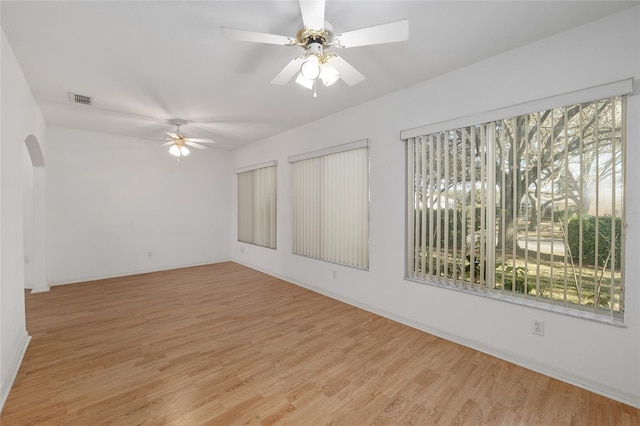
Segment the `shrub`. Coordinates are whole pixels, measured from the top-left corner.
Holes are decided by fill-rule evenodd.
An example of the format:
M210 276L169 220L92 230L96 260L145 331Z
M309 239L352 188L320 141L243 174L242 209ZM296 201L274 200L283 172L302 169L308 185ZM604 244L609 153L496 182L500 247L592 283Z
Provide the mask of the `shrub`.
M582 217L574 214L569 220L567 230L568 241L571 254L575 261L579 261L580 227L580 222L582 222L582 263L601 267L606 265L610 258L612 221L615 225L615 251L616 255L615 264L615 268L619 270L621 263L621 218L612 218L612 216L603 216L598 218L598 242L597 265L596 261L595 245L596 217L591 215L582 215Z

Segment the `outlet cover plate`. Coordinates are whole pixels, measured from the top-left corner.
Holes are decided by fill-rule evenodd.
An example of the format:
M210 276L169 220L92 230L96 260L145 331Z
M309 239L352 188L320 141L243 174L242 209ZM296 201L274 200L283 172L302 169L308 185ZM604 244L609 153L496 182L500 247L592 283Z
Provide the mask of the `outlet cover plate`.
M532 328L531 330L532 334L540 336L544 336L544 321L540 320L533 320L532 323Z

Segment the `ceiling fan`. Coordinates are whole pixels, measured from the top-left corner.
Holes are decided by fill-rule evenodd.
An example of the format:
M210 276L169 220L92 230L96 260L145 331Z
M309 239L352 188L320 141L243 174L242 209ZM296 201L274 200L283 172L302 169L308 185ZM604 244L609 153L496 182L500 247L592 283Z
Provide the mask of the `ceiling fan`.
M301 46L305 52L291 60L271 82L273 84L283 85L288 83L294 75L298 74L296 79L297 83L308 89L312 89L315 97L317 80L321 80L324 86L329 86L340 78L351 87L366 78L346 61L335 53L327 50L332 47L347 48L403 41L409 40L408 19L346 32L334 35L331 25L325 22L325 0L299 0L300 9L303 23L303 27L295 37L291 37L250 31L226 27L221 27L223 37L229 39L252 42L290 46Z
M199 138L191 138L180 132L180 127L187 124L187 121L179 119L175 119L168 122L176 126L176 132L164 132L169 136L165 139L168 141L161 146L170 146L169 153L177 157L185 156L189 155L190 151L187 146L193 147L199 149L205 149L207 148L200 143L215 143L215 141L211 139Z

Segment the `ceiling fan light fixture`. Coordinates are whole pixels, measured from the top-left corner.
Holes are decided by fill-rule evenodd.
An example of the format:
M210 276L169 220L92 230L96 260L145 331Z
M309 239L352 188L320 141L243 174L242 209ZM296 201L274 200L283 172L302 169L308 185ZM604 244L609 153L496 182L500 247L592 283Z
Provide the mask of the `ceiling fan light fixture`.
M321 73L320 75L324 85L327 87L331 85L337 81L340 77L340 73L331 65L325 62L321 66Z
M300 72L297 77L296 79L296 83L310 90L313 88L314 80L309 79L307 78Z
M207 148L201 143L215 143L214 140L206 138L191 138L180 132L180 126L186 123L186 121L179 119L170 120L176 127L176 132L165 132L168 137L164 139L167 141L161 146L169 146L168 152L172 155L178 157L186 156L190 154L190 150L186 145L202 150Z
M189 149L184 146L178 146L177 144L173 144L169 149L169 153L172 155L177 157L189 155L190 151Z
M308 59L304 61L300 68L300 72L306 79L310 80L314 80L321 76L321 69L317 55L309 55Z

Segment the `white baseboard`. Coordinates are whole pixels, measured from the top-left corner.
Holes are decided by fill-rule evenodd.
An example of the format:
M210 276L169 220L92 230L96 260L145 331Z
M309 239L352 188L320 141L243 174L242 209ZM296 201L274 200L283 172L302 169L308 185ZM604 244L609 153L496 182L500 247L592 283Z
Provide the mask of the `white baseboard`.
M25 331L22 341L16 351L12 360L10 360L10 367L7 374L7 378L0 384L0 412L1 412L8 397L11 389L16 378L27 348L31 338Z
M229 258L213 260L199 263L175 265L163 267L132 271L114 274L99 275L68 279L66 280L56 280L49 282L49 287L71 284L83 283L84 282L101 280L150 273L167 271L177 269L207 265L226 262L232 260Z
M46 285L46 287L32 287L30 293L38 293L47 292L50 290L50 286L48 285Z
M640 409L640 400L634 395L598 383L590 382L582 377L577 377L538 363L515 354L502 351L487 346L480 342L454 336L442 331L414 321L404 317L363 303L308 284L287 276L234 259L232 261L315 292L350 305L392 320L427 333L440 337L444 339L495 357L527 369L578 387Z

